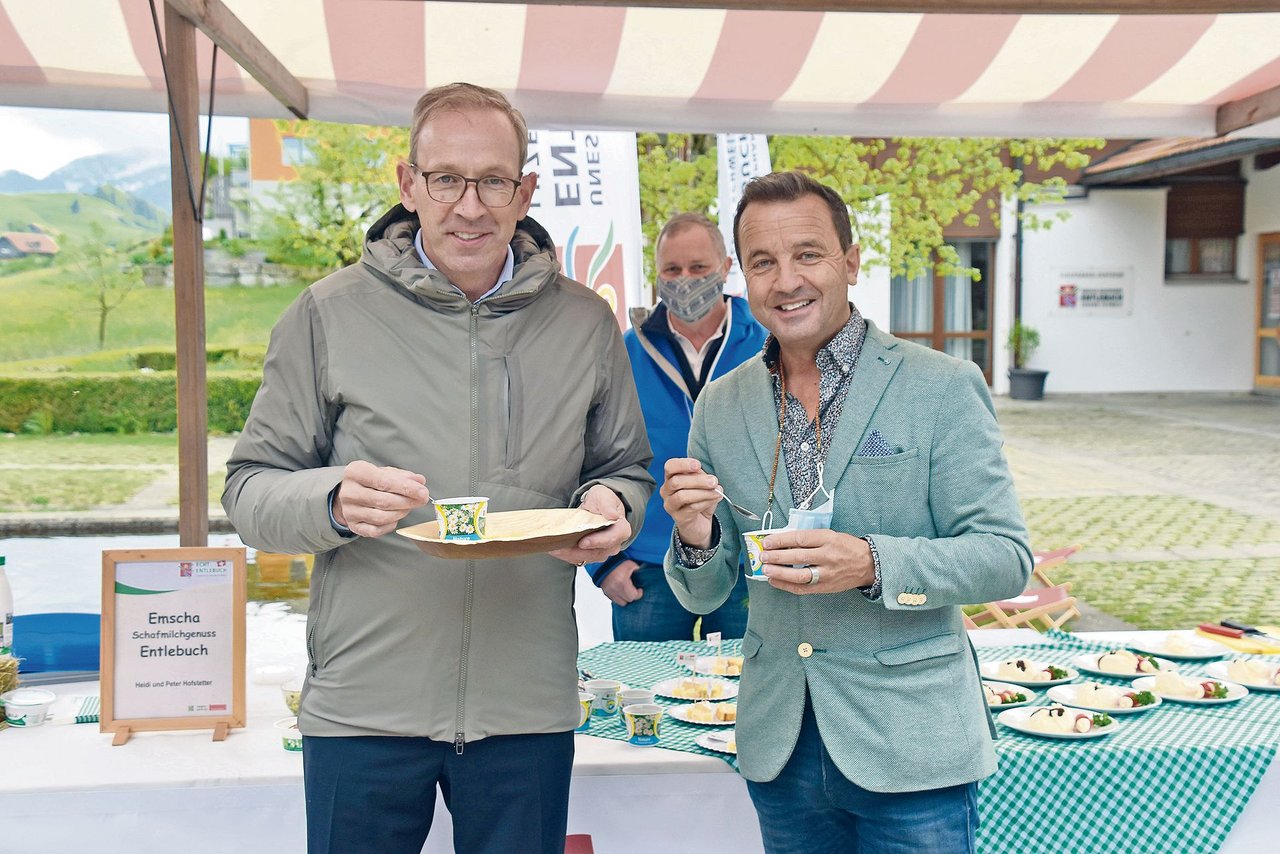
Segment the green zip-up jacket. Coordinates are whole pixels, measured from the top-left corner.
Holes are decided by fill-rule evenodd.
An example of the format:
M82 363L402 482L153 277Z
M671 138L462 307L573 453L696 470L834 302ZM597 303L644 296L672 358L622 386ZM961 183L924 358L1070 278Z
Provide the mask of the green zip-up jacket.
M306 736L419 735L458 744L493 735L568 731L577 726L575 567L548 555L466 561L431 558L405 537L343 538L330 523L328 500L347 463L360 459L422 473L433 496L487 495L491 511L575 506L589 486L603 483L622 497L633 532L639 532L654 483L647 470L651 454L621 334L608 304L591 290L562 276L550 238L537 222L522 219L513 238L514 278L474 306L438 272L424 268L413 246L416 217L398 205L370 229L361 261L314 284L295 301L273 329L261 387L230 460L222 504L241 538L252 547L275 552L315 552L306 640L310 665L298 723ZM405 517L402 527L435 518L429 505Z

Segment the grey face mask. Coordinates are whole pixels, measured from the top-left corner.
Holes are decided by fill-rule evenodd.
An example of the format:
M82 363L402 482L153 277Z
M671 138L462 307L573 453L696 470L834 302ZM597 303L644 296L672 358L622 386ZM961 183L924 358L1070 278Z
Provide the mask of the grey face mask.
M669 280L659 278L657 284L659 298L666 306L671 315L687 323L697 322L707 315L722 297L725 280L722 273L716 272L699 279L685 277Z

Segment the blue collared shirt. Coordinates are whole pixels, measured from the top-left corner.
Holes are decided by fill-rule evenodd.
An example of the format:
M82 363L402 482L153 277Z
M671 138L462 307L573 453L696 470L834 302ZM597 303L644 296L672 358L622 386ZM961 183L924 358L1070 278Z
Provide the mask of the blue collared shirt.
M513 278L514 272L514 254L509 244L506 249L506 260L495 285L473 302L476 303L482 301L495 293L504 284ZM421 240L421 229L417 230L414 240L414 246L420 260L425 267L432 270L438 270L425 253ZM451 282L456 291L461 294L461 289Z

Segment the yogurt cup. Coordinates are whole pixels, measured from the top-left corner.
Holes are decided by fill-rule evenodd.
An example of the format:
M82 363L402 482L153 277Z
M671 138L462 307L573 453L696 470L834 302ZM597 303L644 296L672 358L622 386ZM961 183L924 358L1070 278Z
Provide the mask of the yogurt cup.
M275 721L274 727L280 732L282 740L282 746L286 751L299 752L303 750L302 735L298 729L296 716Z
M5 718L9 725L15 727L28 727L37 726L45 722L50 708L57 697L53 692L38 688L18 688L0 695L0 702L3 702Z
M485 525L489 498L482 496L463 497L437 499L433 501L440 527L440 537L446 540L474 541L483 539L485 535Z
M768 576L764 575L761 554L763 547L763 541L771 534L780 532L787 529L781 528L771 528L761 530L746 532L742 534L745 545L747 556L745 571L746 576L749 580L768 581Z

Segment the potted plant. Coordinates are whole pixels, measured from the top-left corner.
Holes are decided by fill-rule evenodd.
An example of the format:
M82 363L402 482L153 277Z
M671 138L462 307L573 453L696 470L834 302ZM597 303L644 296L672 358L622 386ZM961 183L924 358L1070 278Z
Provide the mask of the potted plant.
M1015 399L1032 400L1039 400L1043 398L1045 381L1048 371L1025 368L1026 363L1040 343L1040 336L1037 330L1024 324L1020 319L1015 321L1009 332L1008 339L1008 347L1011 352L1013 364L1008 373L1010 381L1010 397Z

